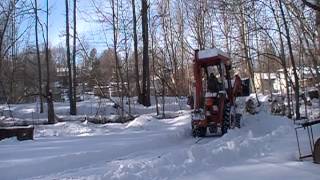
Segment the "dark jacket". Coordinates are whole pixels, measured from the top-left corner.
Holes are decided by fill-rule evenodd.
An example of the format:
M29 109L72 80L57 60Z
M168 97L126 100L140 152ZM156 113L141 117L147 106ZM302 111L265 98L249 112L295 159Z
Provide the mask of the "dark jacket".
M220 88L220 85L218 81L215 77L210 77L208 78L207 87L208 91L213 92L219 92Z

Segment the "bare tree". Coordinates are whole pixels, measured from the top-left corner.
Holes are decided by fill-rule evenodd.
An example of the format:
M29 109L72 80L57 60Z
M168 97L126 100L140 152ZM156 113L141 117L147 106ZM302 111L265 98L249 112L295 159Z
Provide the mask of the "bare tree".
M245 58L245 62L247 66L247 70L252 84L252 88L256 96L256 99L258 103L258 105L260 105L259 98L258 100L256 85L254 81L254 72L252 59L250 55L249 42L249 37L248 37L250 34L248 28L248 22L245 13L248 9L244 6L246 5L242 0L240 8L240 18L239 23L240 29L240 33L242 48L241 46L243 57Z
M150 80L149 65L148 40L148 1L146 0L142 0L142 8L141 12L142 20L142 29L143 49L143 73L142 92L143 100L142 104L145 106L149 106L151 105L150 98Z
M40 52L39 48L38 33L38 22L39 24L38 11L37 0L35 0L34 3L35 3L34 7L35 15L35 30L36 46L37 57L38 67L38 85L39 91L40 107L40 113L43 113L43 107L42 90L42 76L41 67Z
M138 97L138 102L141 103L142 103L142 97L140 85L139 71L138 54L138 46L137 29L137 22L135 8L135 0L132 0L132 13L133 31L134 48L134 52L135 70L135 79L136 89L136 93Z
M309 7L317 11L320 11L320 8L319 1L317 1L318 4L313 3L307 0L302 0L303 3Z
M73 101L74 101L73 94L73 88L72 71L71 62L70 47L70 43L69 36L70 38L69 27L69 4L68 0L65 0L65 4L66 20L66 39L67 57L68 74L69 86L69 90L68 94L70 106L70 115L76 115L76 108L73 106L75 105Z
M77 18L76 14L77 12L76 8L77 8L76 2L77 4L77 0L73 0L73 45L72 60L73 66L72 64L73 70L73 77L72 75L73 81L73 97L72 106L74 115L78 114L77 113L76 104L77 99L76 82L77 75L76 66L76 39L77 35L76 30Z
M113 38L113 49L116 66L116 73L117 89L119 96L120 94L120 100L121 112L120 114L122 118L124 115L124 111L123 106L124 108L123 95L124 95L123 92L125 89L124 82L121 70L119 58L118 53L118 45L119 27L119 1L117 0L111 0L112 16L112 20ZM121 85L121 90L120 88Z
M281 13L281 15L284 25L286 35L285 33L285 36L287 41L288 49L289 47L289 52L291 63L293 70L294 79L295 87L294 85L295 97L295 107L296 119L300 119L300 108L299 95L300 97L299 90L299 78L297 73L297 69L295 63L292 47L289 27L288 27L286 18L283 7L282 0L279 0L279 5Z
M46 8L46 46L45 44L46 52L46 59L47 77L46 94L47 101L48 117L48 123L50 124L54 124L55 122L55 117L53 101L53 96L52 91L50 87L51 80L50 77L50 65L49 53L51 54L49 51L49 23L49 10L48 5L49 7L48 1L50 0L47 0L46 3L47 3Z

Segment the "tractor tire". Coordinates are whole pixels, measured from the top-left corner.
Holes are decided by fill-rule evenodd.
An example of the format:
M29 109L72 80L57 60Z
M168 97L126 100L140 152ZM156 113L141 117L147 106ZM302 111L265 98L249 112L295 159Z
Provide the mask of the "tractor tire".
M230 104L228 103L226 103L224 110L223 120L222 127L222 135L226 133L227 133L227 132L230 127L231 118L230 113L231 107L230 109Z
M201 127L199 128L198 129L198 137L205 137L206 135L207 128L205 127Z
M197 137L196 130L196 128L195 130L193 125L192 127L192 135L193 137Z
M235 127L240 128L241 126L241 121L242 115L240 114L236 114L235 117Z
M320 137L316 142L314 146L313 158L314 162L315 163L320 164Z
M207 128L203 127L199 127L197 128L193 128L192 131L192 136L195 137L205 137L206 135Z

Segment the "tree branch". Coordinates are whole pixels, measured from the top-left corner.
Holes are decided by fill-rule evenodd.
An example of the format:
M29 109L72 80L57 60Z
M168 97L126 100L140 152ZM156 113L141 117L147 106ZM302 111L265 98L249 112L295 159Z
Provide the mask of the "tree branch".
M317 11L320 11L320 6L312 3L307 0L302 0L303 4L304 4L310 8Z

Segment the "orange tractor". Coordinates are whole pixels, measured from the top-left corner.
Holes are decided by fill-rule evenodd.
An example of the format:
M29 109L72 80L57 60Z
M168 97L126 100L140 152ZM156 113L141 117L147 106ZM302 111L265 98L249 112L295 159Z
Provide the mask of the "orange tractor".
M195 57L193 65L195 85L194 100L191 126L192 124L192 133L194 137L203 137L207 135L222 135L226 133L229 128L240 127L240 123L241 115L236 112L235 98L239 95L243 94L243 90L248 91L244 94L248 95L249 93L248 88L243 87L240 77L236 75L232 81L230 73L231 69L231 61L227 54L218 49L200 50L195 50Z

